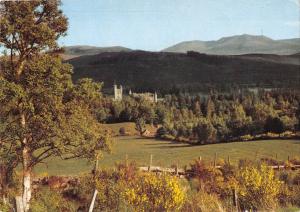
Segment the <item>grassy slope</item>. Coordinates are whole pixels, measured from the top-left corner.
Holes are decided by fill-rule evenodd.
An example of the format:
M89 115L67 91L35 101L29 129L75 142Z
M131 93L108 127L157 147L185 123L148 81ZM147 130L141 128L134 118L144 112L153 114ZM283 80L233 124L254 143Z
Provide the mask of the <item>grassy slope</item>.
M153 139L141 138L133 136L127 136L125 137L115 137L115 146L112 155L105 155L104 159L100 161L100 166L103 167L113 166L118 161L123 161L128 153L129 160L135 160L140 165L147 165L149 162L150 154L153 154L153 165L164 166L169 166L177 163L181 166L187 165L194 159L200 156L205 160L212 160L216 152L219 158L226 158L230 155L230 159L234 164L241 158L247 158L252 159L264 157L272 157L277 153L279 160L286 160L289 155L291 157L300 156L300 140L269 140L265 141L243 142L229 143L200 146L191 146L184 144L161 141ZM86 160L76 160L62 161L59 159L53 158L48 161L47 166L44 164L39 165L36 170L37 173L47 172L51 175L69 175L78 174L82 172L90 171L92 166L87 164Z

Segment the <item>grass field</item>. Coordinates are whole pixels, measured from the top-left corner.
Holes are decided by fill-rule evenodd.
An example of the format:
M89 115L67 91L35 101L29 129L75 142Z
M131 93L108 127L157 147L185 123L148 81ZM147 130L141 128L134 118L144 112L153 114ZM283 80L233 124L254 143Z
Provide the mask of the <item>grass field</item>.
M276 153L279 160L287 160L288 156L292 158L297 156L300 157L300 140L270 140L260 141L240 142L216 144L200 146L192 146L187 144L164 141L147 138L141 138L137 136L127 136L123 137L115 137L114 148L112 154L105 154L105 156L100 162L100 167L111 167L117 162L124 161L127 153L129 160L135 160L138 165L148 165L150 160L150 155L153 154L153 165L162 166L170 166L178 163L179 166L189 165L192 160L201 156L203 160L213 160L215 152L218 159L226 159L229 155L231 163L236 163L240 158L256 159L264 157L275 157ZM90 171L93 165L87 163L85 160L73 160L63 161L57 158L51 158L44 164L39 165L36 169L36 173L41 173L46 172L50 175L74 175Z

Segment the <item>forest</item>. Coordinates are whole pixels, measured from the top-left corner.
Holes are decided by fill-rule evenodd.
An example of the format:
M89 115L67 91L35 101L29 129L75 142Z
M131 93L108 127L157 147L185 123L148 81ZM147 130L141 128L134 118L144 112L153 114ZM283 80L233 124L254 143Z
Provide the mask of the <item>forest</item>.
M290 158L286 161L279 161L272 158L262 160L240 160L238 164L232 164L228 161L219 161L214 166L208 161L198 158L186 165L190 174L183 178L179 176L166 173L156 173L140 171L134 161L126 159L107 169L99 166L101 159L109 156L113 149L113 136L110 131L103 127L103 123L135 122L136 129L144 138L146 130L146 123L157 127L156 138L188 143L191 147L221 142L247 141L272 138L299 138L300 96L298 89L280 88L268 91L262 89L256 94L243 89L224 93L212 88L206 96L190 93L175 92L164 96L164 100L157 103L150 102L140 98L124 97L123 101L116 101L102 92L103 84L88 78L74 80L73 67L61 58L62 50L58 43L59 38L65 36L68 28L68 20L60 8L61 1L35 0L37 1L0 1L0 45L4 50L0 60L0 211L7 212L14 211L27 212L58 211L63 212L78 211L236 211L288 209L297 210L300 206L300 171L295 169L300 163L299 157ZM52 176L35 172L38 165L45 164L52 158L63 160L85 160L96 166L88 172L69 176ZM295 77L293 86L299 83ZM294 72L295 66L287 68Z
M212 91L207 96L182 93L164 96L164 100L155 104L140 98L133 98L129 96L122 101L114 101L109 98L104 99L103 107L99 108L95 108L94 113L98 121L107 123L126 122L135 122L141 133L147 123L159 127L156 134L158 138L162 138L188 142L192 144L207 144L211 143L261 139L272 138L272 134L279 134L296 137L296 133L299 129L299 109L300 95L299 91L286 89L277 89L270 91L260 90L257 94L247 90L243 91L224 94Z
M98 82L104 82L104 89L109 90L115 82L136 91L146 92L148 91L157 92L164 95L172 93L185 92L191 93L204 92L208 92L213 89L228 91L237 87L244 88L250 87L271 88L287 88L296 89L300 87L299 65L299 54L285 56L277 55L236 55L231 56L225 55L208 55L190 51L186 53L149 52L143 51L133 51L131 52L112 52L83 56L67 60L67 62L73 65L74 69L73 79L77 80L81 78L91 78Z

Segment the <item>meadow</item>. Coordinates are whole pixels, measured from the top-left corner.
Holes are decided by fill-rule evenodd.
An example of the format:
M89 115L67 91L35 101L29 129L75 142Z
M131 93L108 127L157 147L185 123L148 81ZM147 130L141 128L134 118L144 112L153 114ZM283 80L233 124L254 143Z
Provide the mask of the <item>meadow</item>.
M200 157L204 160L213 161L215 154L217 155L217 160L228 160L228 156L231 163L236 164L241 158L245 159L258 160L264 157L273 157L284 161L289 158L300 157L300 140L266 140L242 142L224 143L194 146L183 143L177 143L169 141L157 140L153 138L142 138L138 136L119 136L114 138L113 150L111 154L104 154L104 156L99 163L100 168L104 168L113 167L115 163L124 161L127 156L129 160L133 160L140 166L148 166L150 161L150 155L153 155L152 166L163 166L167 167L178 164L181 167L188 165L195 159ZM52 175L75 175L86 172L90 172L93 166L94 165L83 159L75 159L64 161L59 158L51 158L43 164L38 165L35 170L36 175L46 174Z

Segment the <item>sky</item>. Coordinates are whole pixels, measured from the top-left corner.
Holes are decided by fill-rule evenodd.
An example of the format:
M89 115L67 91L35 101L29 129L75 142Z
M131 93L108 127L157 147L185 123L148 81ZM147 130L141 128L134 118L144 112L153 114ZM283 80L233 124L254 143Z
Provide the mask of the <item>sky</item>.
M221 37L244 34L261 35L267 36L273 39L283 39L300 37L300 0L62 0L62 10L69 20L69 26L68 35L60 40L60 44L68 46L71 45L88 45L104 47L107 46L122 46L134 49L138 49L154 51L160 50L182 41L195 40L219 40Z

